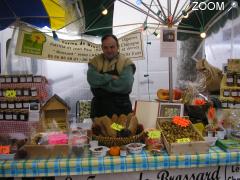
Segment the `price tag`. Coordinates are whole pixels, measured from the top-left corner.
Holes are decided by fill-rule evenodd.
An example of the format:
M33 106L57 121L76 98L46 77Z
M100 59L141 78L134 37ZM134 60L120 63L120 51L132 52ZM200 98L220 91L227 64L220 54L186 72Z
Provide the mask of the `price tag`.
M125 128L121 125L116 123L113 123L111 126L111 128L117 131L120 131Z
M190 121L188 119L182 118L179 116L174 116L172 120L173 123L182 127L186 127L190 125Z
M177 143L186 143L190 142L190 138L180 138L182 139L177 139Z
M154 130L156 131L149 131L148 133L148 137L151 139L156 139L160 138L161 134L161 131L160 131Z
M5 95L5 97L10 97L8 98L16 97L16 90L6 90Z
M0 146L0 154L9 154L10 152L10 146L9 145L7 146Z

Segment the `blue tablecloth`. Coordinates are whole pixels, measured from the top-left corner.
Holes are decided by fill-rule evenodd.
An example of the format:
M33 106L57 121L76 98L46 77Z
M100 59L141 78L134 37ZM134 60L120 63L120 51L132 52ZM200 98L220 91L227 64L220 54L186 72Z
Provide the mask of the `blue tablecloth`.
M240 165L240 152L233 152L229 153L223 151L219 148L215 146L211 147L208 154L184 155L173 155L169 156L166 151L159 155L152 155L149 151L144 151L140 154L130 154L126 157L112 156L100 157L98 158L90 156L82 158L81 157L57 158L39 159L17 160L4 160L0 161L0 177L18 177L55 176L78 175L112 173L127 172L149 170L155 170L171 168L185 168L202 167L224 165Z

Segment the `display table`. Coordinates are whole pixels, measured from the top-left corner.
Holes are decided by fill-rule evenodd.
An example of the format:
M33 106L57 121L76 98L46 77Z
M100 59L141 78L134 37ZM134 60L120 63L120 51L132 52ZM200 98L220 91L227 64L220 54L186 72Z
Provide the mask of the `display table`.
M4 160L0 161L0 177L25 177L48 176L84 175L95 174L118 173L127 172L155 170L177 168L186 168L207 167L211 166L232 165L240 165L240 152L235 152L227 153L223 151L215 146L211 147L208 154L187 155L175 156L170 156L165 152L161 155L153 155L147 151L144 151L140 154L135 155L131 154L125 157L117 157L109 156L98 158L89 156L85 158L78 158L74 157L64 158L46 159L12 160Z

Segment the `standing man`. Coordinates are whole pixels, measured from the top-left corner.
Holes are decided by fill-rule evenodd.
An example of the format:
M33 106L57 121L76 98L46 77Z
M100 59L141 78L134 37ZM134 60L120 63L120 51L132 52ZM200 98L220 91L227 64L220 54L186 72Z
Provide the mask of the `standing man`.
M132 112L132 106L129 95L131 93L134 80L134 74L136 69L134 64L130 59L119 53L119 43L117 38L113 35L106 35L101 38L102 45L102 49L103 53L95 57L89 61L87 75L87 79L92 91L93 97L91 107L91 118L99 117L107 115L110 119L114 113L118 115L122 114L126 114Z

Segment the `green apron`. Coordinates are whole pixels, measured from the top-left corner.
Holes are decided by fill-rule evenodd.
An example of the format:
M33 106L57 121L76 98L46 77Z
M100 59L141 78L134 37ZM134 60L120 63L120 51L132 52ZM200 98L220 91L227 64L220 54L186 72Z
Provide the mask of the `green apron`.
M91 118L104 116L107 115L110 119L114 113L115 114L119 115L122 114L126 114L126 115L132 112L132 106L129 95L131 93L130 92L126 94L115 93L113 92L109 92L103 89L99 88L91 88L93 95L94 96L91 103L91 112L90 116ZM115 69L111 71L105 72L106 73L112 75L119 75L115 65ZM102 73L104 72L99 72Z

